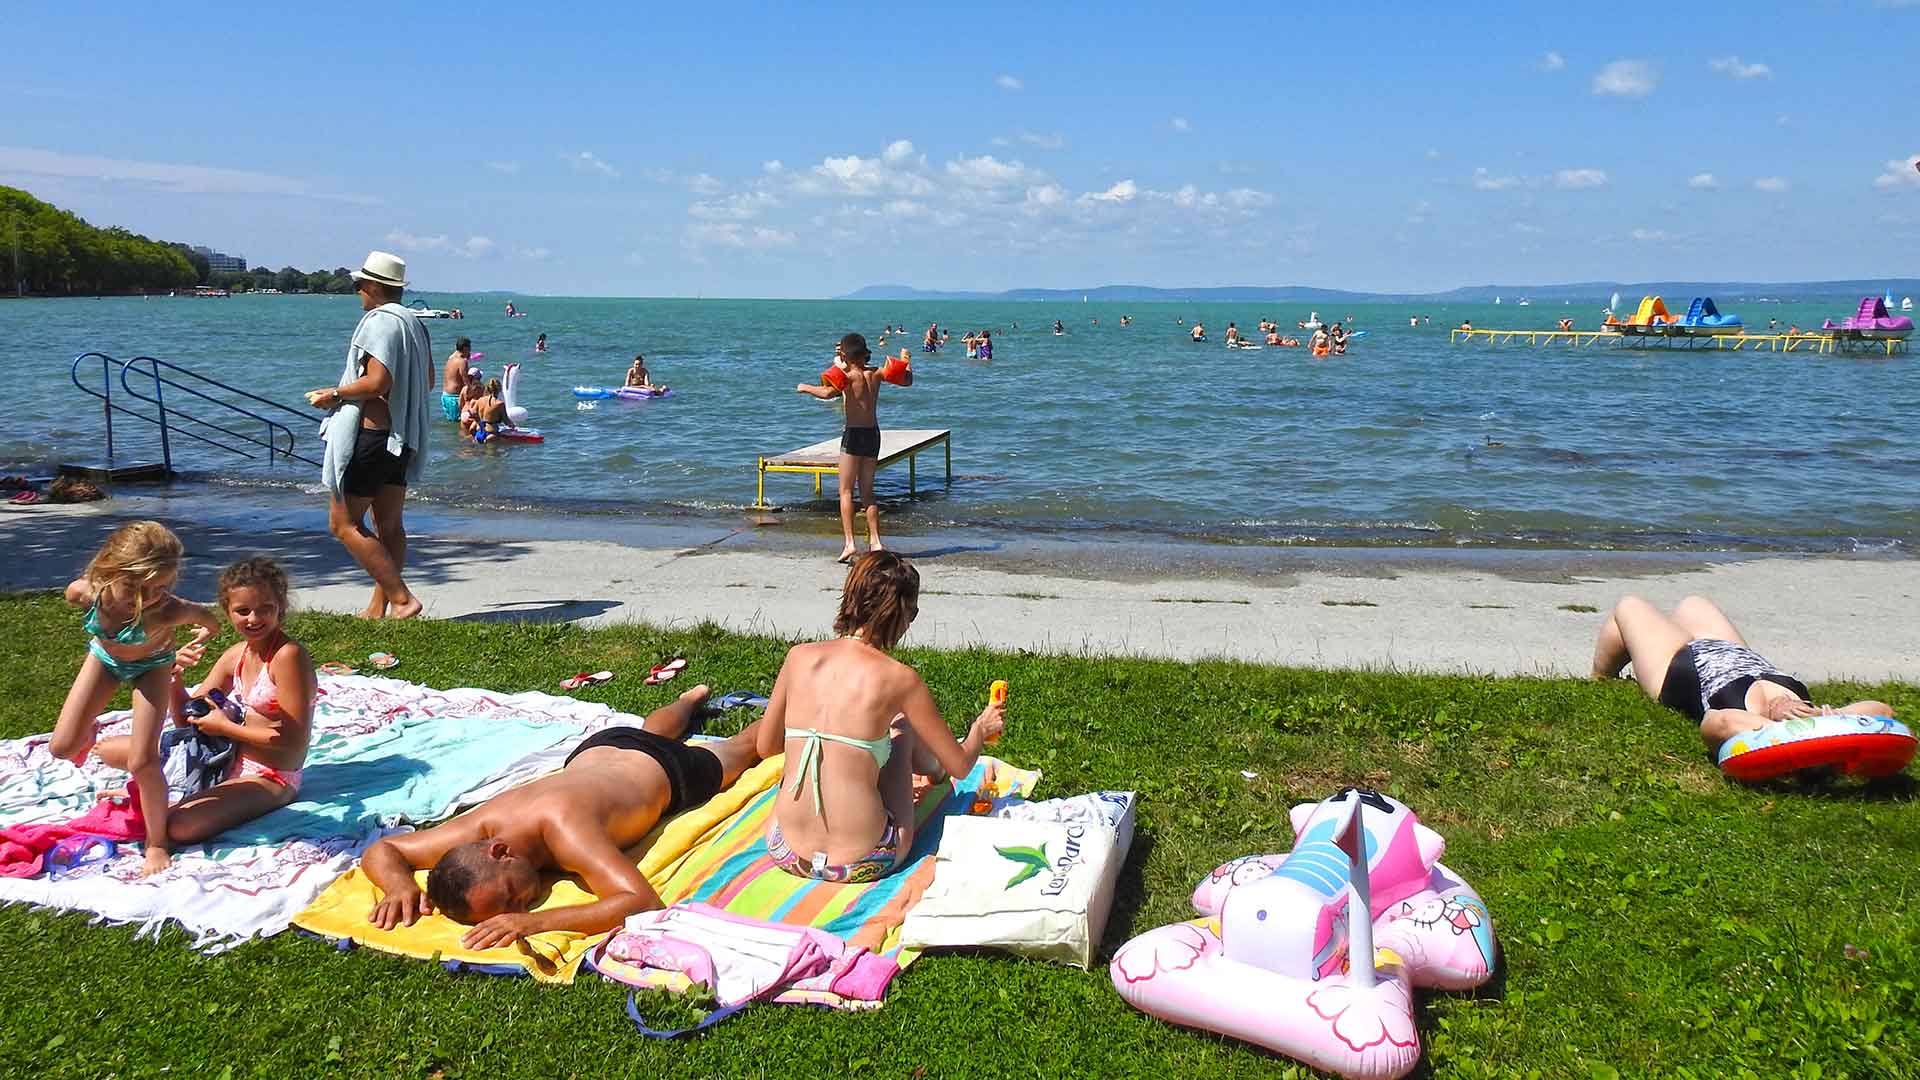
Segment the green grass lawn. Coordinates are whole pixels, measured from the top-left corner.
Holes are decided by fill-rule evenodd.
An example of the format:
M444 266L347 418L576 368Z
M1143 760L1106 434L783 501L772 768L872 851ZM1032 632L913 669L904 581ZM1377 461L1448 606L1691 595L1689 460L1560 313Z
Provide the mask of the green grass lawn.
M1486 897L1505 956L1497 980L1474 995L1422 994L1417 1012L1430 1076L1908 1077L1920 1070L1920 919L1908 908L1920 891L1920 818L1911 781L1749 789L1723 782L1686 721L1646 701L1630 683L1330 673L1247 665L907 650L955 726L980 708L990 679L1011 681L1010 727L998 755L1045 771L1043 796L1117 787L1140 791L1139 828L1103 956L1133 933L1186 917L1193 884L1222 860L1289 846L1286 808L1355 783L1397 795L1449 840L1446 861ZM896 982L885 1010L867 1016L760 1006L691 1042L655 1043L631 1032L618 989L588 976L570 988L470 975L361 950L343 954L293 932L213 958L195 954L177 929L153 941L73 915L0 907L0 1038L12 1076L183 1076L1194 1077L1310 1075L1309 1071L1232 1041L1172 1027L1125 1007L1100 968L1091 973L992 955L927 956ZM723 690L770 688L786 643L717 631L455 623L369 624L343 617L299 615L291 628L319 660L356 660L379 648L403 657L396 675L433 685L548 690L573 671L613 668L621 678L580 695L644 713L698 680ZM0 737L50 729L82 650L77 616L51 596L0 597ZM1825 701L1875 697L1920 716L1920 687L1815 685ZM647 688L638 676L675 652L691 661L680 681Z

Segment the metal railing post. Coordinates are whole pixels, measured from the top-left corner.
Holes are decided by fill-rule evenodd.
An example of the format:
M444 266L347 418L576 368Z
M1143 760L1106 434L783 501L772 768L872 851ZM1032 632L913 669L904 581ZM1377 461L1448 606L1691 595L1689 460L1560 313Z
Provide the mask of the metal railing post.
M170 431L167 410L165 404L158 362L148 357L149 367L153 374L155 389L155 402L158 414L164 466L169 474L172 474L170 446Z

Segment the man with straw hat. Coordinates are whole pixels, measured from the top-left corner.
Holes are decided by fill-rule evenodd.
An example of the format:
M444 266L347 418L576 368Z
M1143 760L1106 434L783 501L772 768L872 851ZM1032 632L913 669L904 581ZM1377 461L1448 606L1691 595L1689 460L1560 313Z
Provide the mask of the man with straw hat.
M423 606L401 578L406 549L403 508L407 485L419 482L425 458L428 426L427 407L434 367L429 336L422 322L401 303L406 280L406 263L394 254L373 250L352 275L364 312L350 340L345 370L336 385L307 393L310 404L330 411L321 431L326 444L321 481L330 493L329 530L375 581L372 597L363 618L412 618ZM370 531L365 520L370 509L374 520Z

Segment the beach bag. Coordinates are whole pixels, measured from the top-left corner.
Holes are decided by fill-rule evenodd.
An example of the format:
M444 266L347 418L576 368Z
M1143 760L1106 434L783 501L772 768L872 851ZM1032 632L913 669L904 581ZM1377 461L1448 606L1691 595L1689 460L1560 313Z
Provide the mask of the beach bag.
M704 1031L756 1002L787 999L813 1003L814 997L878 1003L899 965L815 927L773 922L736 915L704 903L688 902L628 917L621 930L590 953L589 964L603 977L642 989L687 989L689 984L711 989L717 1007L694 1027L672 1030L653 1029L641 1016L634 991L629 991L626 1012L640 1033L651 1038L675 1038Z
M237 747L233 740L206 734L193 725L168 727L159 739L159 754L168 791L167 800L170 805L202 792L222 782L236 759Z
M937 854L934 880L902 926L902 943L909 948L980 947L1089 968L1105 927L1135 827L1134 792L1100 792L1063 799L1013 803L997 808L990 817L961 817L946 822Z

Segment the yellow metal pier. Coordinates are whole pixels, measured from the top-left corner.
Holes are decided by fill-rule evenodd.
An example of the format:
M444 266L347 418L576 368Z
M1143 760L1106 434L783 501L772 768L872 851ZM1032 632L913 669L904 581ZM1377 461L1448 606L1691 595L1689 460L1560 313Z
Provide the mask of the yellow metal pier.
M1465 329L1457 328L1450 330L1450 343L1459 344L1480 340L1490 344L1522 343L1533 346L1589 347L1596 344L1637 349L1669 348L1690 349L1702 348L1825 354L1856 351L1879 352L1891 356L1907 352L1908 342L1904 339L1859 337L1825 331L1788 334L1744 334L1623 333L1612 331L1555 330Z

